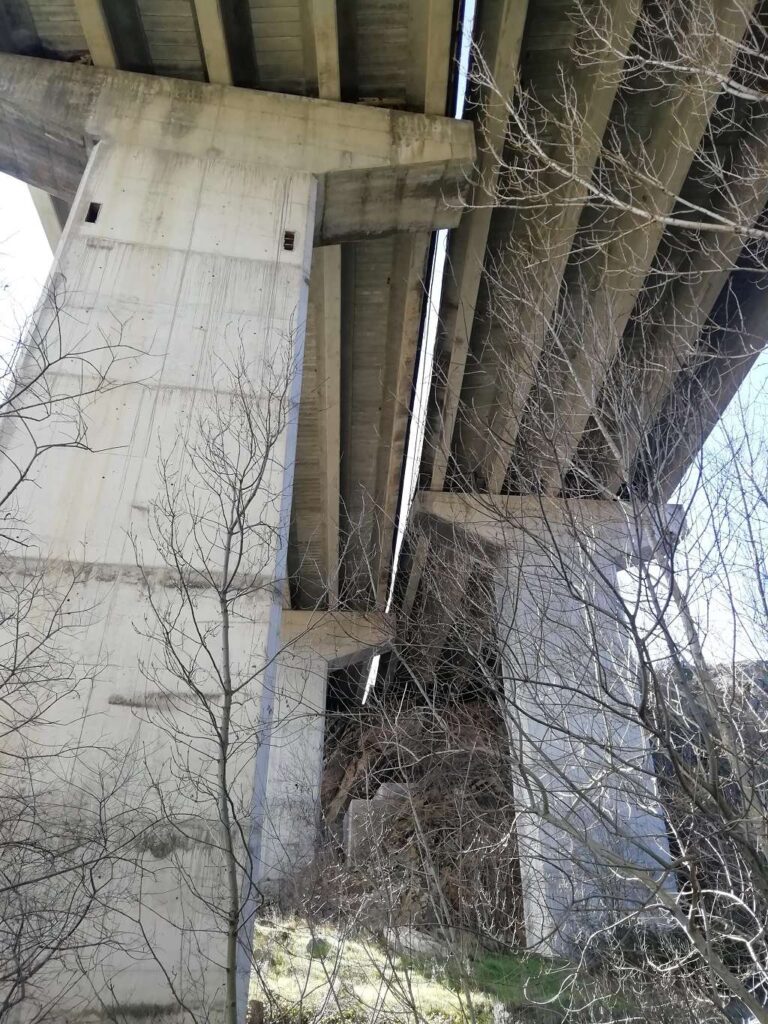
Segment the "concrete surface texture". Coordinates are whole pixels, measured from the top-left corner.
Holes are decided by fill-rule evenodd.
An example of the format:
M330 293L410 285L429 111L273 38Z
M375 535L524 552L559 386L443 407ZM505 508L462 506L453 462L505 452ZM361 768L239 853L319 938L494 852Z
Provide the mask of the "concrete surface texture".
M36 539L37 566L50 578L75 565L79 571L77 657L92 668L78 740L84 754L58 797L66 803L68 784L80 792L80 814L92 813L95 779L138 824L134 851L106 892L94 929L123 938L101 948L92 966L124 1013L137 1004L169 1008L169 995L205 1013L219 1011L224 997L227 870L216 779L222 765L215 731L158 644L146 601L173 619L178 651L197 669L198 625L214 647L223 636L215 560L221 546L221 524L215 525L220 482L201 480L198 442L239 384L227 371L245 366L254 419L279 421L249 513L260 528L250 535L241 568L257 582L244 592L228 632L238 690L232 707L229 798L244 839L237 868L267 881L310 857L315 835L327 669L375 650L382 633L344 622L321 626L314 647L296 635L278 661L308 288L314 240L453 222L458 215L443 203L445 181L455 179L473 154L471 129L444 120L1 56L6 131L2 148L5 168L73 202L35 329L88 356L95 377L107 370L111 386L87 403L88 448L52 449L38 464L35 481L48 497L41 503L31 491L19 513ZM184 516L197 516L207 549L192 528L176 539L199 593L185 604L156 499L176 488L185 496ZM101 998L73 962L62 1012L84 1012ZM61 442L67 427L53 417L42 442ZM242 437L226 432L221 443L236 462ZM248 956L241 965L241 998L247 985ZM8 450L26 439L5 431Z
M154 692L146 671L156 660L144 588L148 581L159 608L176 608L178 579L152 532L152 502L164 490L158 464L165 458L170 476L192 478L190 442L206 418L214 388L223 402L221 367L243 356L256 400L268 409L279 401L268 382L293 371L284 400L284 423L271 439L273 446L252 513L261 524L244 553L243 572L257 573L264 582L240 601L230 633L236 677L250 680L233 707L232 802L239 809L250 807L254 754L266 741L261 692L274 684L300 378L302 335L312 248L316 179L308 173L136 145L102 140L93 148L59 250L51 281L58 282L60 336L64 345L84 350L108 339L118 357L108 372L118 386L88 404L89 450L53 449L38 466L36 481L48 497L40 503L31 492L24 516L51 571L66 562L86 565L88 578L77 599L90 609L86 627L69 641L94 674L81 711L80 743L84 752L70 782L83 793L97 776L108 791L119 783L119 802L149 822L168 819L167 843L143 833L140 870L123 869L103 909L105 929L124 935L123 950L105 948L97 959L117 1003L168 1003L167 971L172 973L179 996L193 1005L214 1005L222 1001L221 937L200 922L207 908L227 906L213 774L217 765L215 735L204 727L178 676L160 667ZM216 589L202 583L194 605L214 644L221 629ZM84 978L69 993L69 1009L77 1007L88 990ZM185 550L191 564L216 562L216 554ZM180 639L185 656L196 661L195 639ZM53 417L49 440L61 440L62 425ZM212 514L209 537L213 550L219 529ZM195 951L201 926L206 928L205 949ZM179 744L169 741L169 727L178 731ZM55 315L44 305L40 318ZM216 675L201 673L215 687ZM108 358L102 347L94 362Z
M316 224L318 242L330 242L381 235L396 230L413 230L455 226L461 215L460 191L475 154L471 125L444 118L147 76L0 54L0 94L1 100L0 169L63 199L72 200L93 140L107 140L195 156L210 153L235 161L265 163L289 171L310 171L322 178Z
M631 640L624 620L618 571L626 566L632 537L621 538L619 520L587 530L561 526L534 515L506 526L504 547L496 553L498 629L510 743L513 754L522 891L527 944L545 953L578 957L585 937L634 907L642 908L670 862L664 814L657 800L649 744L633 710L641 699Z
M27 0L0 14L0 131L0 167L71 207L51 280L57 306L41 305L37 327L108 362L117 387L87 403L90 450L52 450L40 462L23 517L39 546L9 573L40 569L54 582L74 566L79 574L73 656L88 670L84 704L60 709L81 753L60 770L52 799L87 816L106 790L138 837L104 897L93 927L120 943L100 942L89 979L76 969L60 1014L108 1015L97 990L128 1014L175 1015L181 1000L215 1016L222 1003L222 919L227 894L215 784L216 750L158 656L147 619L148 588L162 612L178 610L179 591L152 524L162 458L181 491L200 469L194 458L202 413L228 396L220 368L242 351L260 414L273 407L275 375L287 383L284 417L253 513L261 525L246 561L255 584L243 596L231 631L236 676L247 681L234 706L233 805L255 829L243 852L270 881L310 857L314 836L328 668L381 647L384 634L357 622L291 620L290 599L304 609L339 605L339 577L352 578L360 549L377 561L365 607L386 587L432 231L452 227L436 351L446 377L432 390L421 479L433 490L421 496L421 510L495 545L507 691L527 766L563 818L602 844L606 834L592 807L570 805L558 790L558 774L575 769L596 783L591 795L627 839L663 851L663 829L643 783L644 741L613 715L590 715L600 684L624 694L631 671L609 596L617 565L634 547L613 517L618 501L576 500L590 555L559 540L598 617L590 623L560 580L552 549L528 516L530 495L503 495L502 522L518 516L520 529L501 528L482 508L501 498L512 468L543 483L550 527L578 460L601 470L603 456L585 444L604 403L604 382L642 368L656 377L646 434L633 440L632 479L643 479L637 452L667 452L666 495L672 490L764 343L766 292L751 285L742 305L744 328L728 333L731 314L717 303L740 255L736 243L707 260L690 295L690 346L708 349L707 316L724 319L716 365L701 370L702 422L694 427L684 372L638 350L624 363L615 356L632 341L632 309L655 287L653 269L666 232L661 220L634 233L631 274L621 258L596 295L599 309L622 297L608 340L595 331L561 364L544 343L562 295L578 294L568 270L595 205L580 184L531 237L555 259L522 278L502 257L528 239L536 212L491 205L478 184L476 208L462 215L460 195L476 163L492 188L504 171L505 102L522 78L546 107L561 76L572 85L585 128L574 152L584 176L592 175L623 95L621 67L635 32L636 4L609 0L614 47L585 71L577 65L574 22L553 4L485 0L473 28L499 90L468 112L475 124L434 116L447 108L455 18L451 0L340 4L259 4L263 25L281 16L279 37L251 23L254 4L240 26L217 4L113 3ZM528 937L542 947L570 915L573 890L590 904L595 858L560 826L523 826ZM692 176L712 107L694 92L684 105L668 104L669 91L631 106L630 135L645 139L661 167L659 207L668 213ZM557 461L543 447L534 382L557 364ZM488 332L496 291L483 284L483 271L496 267L509 296L507 319L524 338L518 352L498 325ZM214 579L195 592L196 619L215 640L222 613ZM384 511L370 542L343 545L343 533L363 518L368 493ZM712 58L727 76L743 18L711 38ZM628 770L620 777L593 749L607 731ZM485 495L478 506L451 492L450 467ZM285 592L288 532L293 531L298 597ZM41 440L60 441L73 425L52 418ZM27 439L5 425L5 450L22 452ZM540 725L554 710L575 736ZM545 330L532 330L526 312L533 296ZM185 637L192 626L188 608L174 620ZM761 193L746 212L751 223L764 207ZM675 322L673 315L658 333L662 349ZM419 591L418 566L411 564L410 593ZM491 143L477 154L474 131ZM623 493L612 470L609 494ZM203 556L192 543L188 564Z

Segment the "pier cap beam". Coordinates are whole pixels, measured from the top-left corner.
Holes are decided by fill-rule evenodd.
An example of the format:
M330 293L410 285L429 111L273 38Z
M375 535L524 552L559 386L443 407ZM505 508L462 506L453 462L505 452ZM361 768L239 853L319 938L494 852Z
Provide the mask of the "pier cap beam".
M523 530L534 537L547 538L554 543L567 537L587 544L593 538L604 552L614 555L617 563L654 560L664 549L665 545L674 544L684 531L685 507L675 504L656 506L650 504L637 508L626 502L589 499L568 499L539 495L507 495L470 492L442 492L427 491L419 493L415 507L418 513L467 532L481 542L497 548L505 548L510 540L510 532Z
M283 609L281 621L281 643L283 647L301 654L319 657L326 662L331 669L346 667L383 651L391 645L394 635L394 623L389 615L344 611L325 612L321 610L291 610Z
M456 226L463 210L459 195L476 157L472 124L452 119L295 96L263 92L4 54L0 56L0 169L63 200L72 201L93 145L100 139L199 157L206 154L234 162L257 163L288 171L311 172L319 177L315 243L319 245L377 236L401 230L416 231Z

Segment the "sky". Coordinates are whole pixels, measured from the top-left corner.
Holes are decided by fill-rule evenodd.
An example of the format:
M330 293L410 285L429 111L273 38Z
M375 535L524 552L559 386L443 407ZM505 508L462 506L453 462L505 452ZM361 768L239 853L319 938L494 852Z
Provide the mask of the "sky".
M702 448L700 463L694 464L672 500L685 505L687 536L683 538L683 547L692 552L692 581L688 595L704 641L704 651L711 661L768 659L768 639L764 614L753 615L750 608L757 586L759 571L764 585L768 566L755 565L755 558L761 563L768 549L768 377L768 348L759 357ZM718 585L718 574L709 576L709 566L727 574L729 588Z
M0 345L11 344L18 338L20 327L31 311L43 287L52 259L52 254L29 191L26 185L6 175L0 174Z

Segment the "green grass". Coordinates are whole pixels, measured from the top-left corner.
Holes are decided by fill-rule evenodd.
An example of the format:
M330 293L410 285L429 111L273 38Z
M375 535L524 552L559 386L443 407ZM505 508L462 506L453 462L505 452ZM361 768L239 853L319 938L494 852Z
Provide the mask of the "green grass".
M375 1012L382 1021L434 1024L456 1024L473 1019L469 1009L470 1001L478 1024L491 1024L493 1001L516 1006L556 999L559 982L555 964L541 957L487 954L473 961L465 972L453 961L398 955L377 942L358 936L344 935L330 926L312 927L299 919L277 920L257 924L254 941L256 967L251 986L251 997L265 1003L265 1024L307 1024L316 1019L328 1024L364 1024Z
M472 983L479 991L494 997L505 1004L512 1005L529 1001L538 1002L553 1000L557 997L560 988L561 976L555 963L544 958L531 955L492 954L488 953L472 961L471 969ZM452 973L449 965L448 974Z

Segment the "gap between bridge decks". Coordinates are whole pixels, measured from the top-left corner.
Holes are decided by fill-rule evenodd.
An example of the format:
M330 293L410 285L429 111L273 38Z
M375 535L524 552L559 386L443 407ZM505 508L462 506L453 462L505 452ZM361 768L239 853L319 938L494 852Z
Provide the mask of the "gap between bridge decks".
M390 613L405 532L414 497L425 434L428 397L433 368L436 337L442 294L449 229L438 229L429 256L425 307L418 344L401 482L396 518L392 558L384 613ZM467 93L471 44L473 36L477 0L463 0L461 8L456 96L452 116L459 121L463 119ZM364 704L378 676L381 654L375 654L371 660L363 697Z

